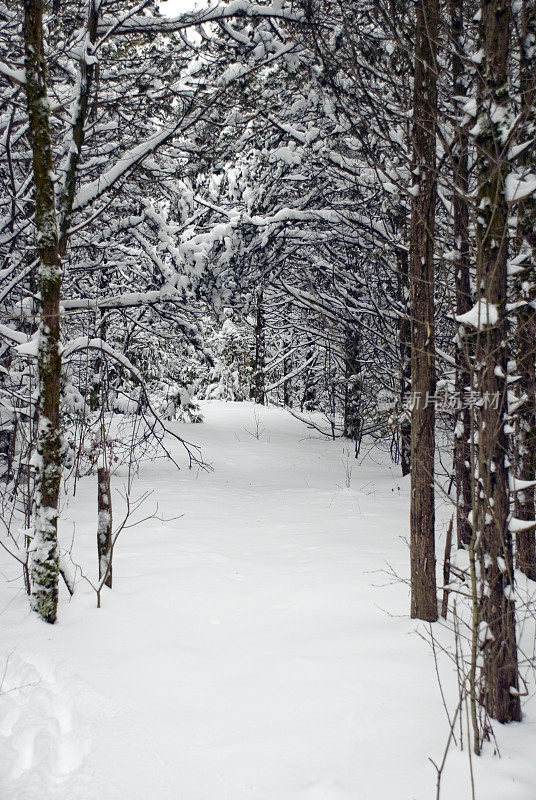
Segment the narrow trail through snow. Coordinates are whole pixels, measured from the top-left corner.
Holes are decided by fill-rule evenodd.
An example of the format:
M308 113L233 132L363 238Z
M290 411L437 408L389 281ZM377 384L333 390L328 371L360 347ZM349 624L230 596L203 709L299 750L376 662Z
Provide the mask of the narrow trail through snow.
M49 629L30 614L17 582L1 585L1 664L8 661L0 702L0 800L367 800L433 800L435 775L428 758L441 759L448 731L430 651L407 616L407 587L387 573L407 574L408 485L378 450L356 462L341 441L323 440L285 412L242 404L205 404L206 424L182 428L189 439L200 443L213 472L177 471L164 461L142 464L134 495L155 490L139 515L151 514L154 499L167 522L151 519L122 533L116 550L114 591L105 594L101 611L83 580L71 602L63 597L59 624ZM502 759L484 759L476 768L478 786L487 800L535 800L536 772L522 757L536 733L530 720L523 726L512 726L501 739ZM88 574L95 574L95 479L86 478L63 511L62 537L69 543L76 523L74 558ZM441 800L469 799L467 754L452 751ZM454 707L451 666L444 664L447 698ZM115 476L114 488L121 489L124 478ZM13 565L1 563L8 577Z

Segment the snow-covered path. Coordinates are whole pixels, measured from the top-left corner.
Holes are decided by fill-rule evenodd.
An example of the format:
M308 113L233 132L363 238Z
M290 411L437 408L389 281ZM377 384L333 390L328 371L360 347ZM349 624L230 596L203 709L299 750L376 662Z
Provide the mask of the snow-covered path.
M260 409L258 439L252 404L211 404L205 405L206 424L184 428L187 437L201 444L213 473L178 472L164 461L143 465L133 494L156 490L139 515L151 513L156 499L167 522L151 519L123 533L116 550L114 591L105 593L102 610L94 609L94 597L82 581L72 602L63 599L59 624L50 629L29 614L18 583L0 584L0 667L8 661L0 704L0 799L7 800L335 800L433 800L436 778L428 757L440 761L448 732L430 649L414 632L416 627L407 617L407 587L382 572L389 565L399 576L407 575L408 486L376 451L361 464L345 457L343 443L320 439L282 410ZM526 722L500 731L501 760L487 756L475 765L477 794L487 800L535 800L536 769L527 755L536 742L534 716ZM94 571L95 486L86 478L64 512L63 536L67 542L76 521L75 560ZM441 800L471 798L467 754L452 750L447 763ZM444 664L447 701L455 706L453 673Z

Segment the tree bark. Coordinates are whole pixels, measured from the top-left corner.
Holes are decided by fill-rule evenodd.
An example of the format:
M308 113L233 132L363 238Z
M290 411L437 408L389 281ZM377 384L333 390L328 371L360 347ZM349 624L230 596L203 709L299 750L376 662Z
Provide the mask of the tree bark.
M483 703L490 716L501 722L521 720L521 712L518 683L517 646L516 641L512 538L509 529L508 441L504 428L507 411L506 353L507 331L506 307L507 291L508 209L504 184L508 173L508 135L510 116L508 84L509 30L511 24L509 0L481 0L480 35L483 55L475 141L478 155L477 168L479 188L477 193L476 224L477 250L476 297L480 310L480 323L476 334L475 366L479 404L476 410L477 428L478 482L476 487L474 516L482 579L480 616L485 637L482 649L483 661Z
M536 457L536 376L535 372L536 344L536 313L532 305L525 304L518 309L516 327L518 391L519 395L524 398L516 422L516 477L525 481L533 481L535 477ZM536 580L536 539L534 529L516 532L516 559L518 568L531 580ZM514 515L517 519L530 521L535 519L535 507L534 488L529 487L514 493ZM532 281L520 280L517 287L518 300L534 303L536 299L535 285Z
M413 108L413 178L410 231L411 353L413 407L411 421L411 499L410 538L411 580L411 617L430 621L436 620L438 615L436 591L435 554L434 462L435 446L435 411L433 399L436 385L434 333L434 236L437 187L436 166L438 0L417 0L416 9L415 58Z
M536 313L534 306L536 299L536 199L534 195L518 204L518 234L519 254L524 257L524 268L517 281L517 299L522 305L518 308L516 329L517 353L518 394L525 399L518 412L516 450L517 454L516 477L530 482L535 479L536 463ZM523 118L521 142L533 141L536 134L536 3L532 0L524 0L522 10L522 40L520 80ZM534 529L517 533L517 567L532 580L536 580L536 539ZM524 520L535 520L534 488L528 488L515 494L514 513L516 518ZM536 155L533 145L521 155L521 171L530 174L536 172Z
M360 357L361 353L361 336L357 328L346 330L344 355L345 363L344 412L344 424L343 435L354 442L356 458L358 453L363 429L362 396L362 382Z
M253 382L251 392L251 396L255 403L264 405L265 401L265 387L264 374L266 353L265 338L265 318L263 301L264 297L263 288L258 288L256 295L255 318L255 351L253 377Z
M87 30L87 36L81 54L76 98L71 132L72 142L69 146L65 158L59 218L59 249L61 257L65 256L67 247L69 226L71 219L76 187L76 177L85 135L86 121L91 90L95 69L95 61L93 55L93 47L96 40L100 1L90 0L88 9Z
M54 193L52 152L49 119L43 34L43 0L24 0L24 29L26 80L25 84L29 121L29 129L32 152L35 199L36 250L39 259L38 274L38 285L40 301L40 320L38 354L39 398L39 426L37 444L37 464L36 501L31 575L33 605L42 618L49 623L55 622L57 613L59 564L57 542L57 513L61 474L60 389L61 379L60 316L61 266L58 245L58 232Z
M470 446L471 430L471 412L468 404L463 401L471 387L469 340L463 337L463 331L458 330L456 354L456 393L462 400L456 418L453 459L456 490L456 526L458 547L468 547L473 531L468 517L472 507L471 478L471 450ZM458 124L452 148L453 194L452 198L454 247L456 255L454 263L456 315L466 314L471 307L469 236L468 179L468 136L465 128ZM452 64L453 108L456 119L460 119L467 91L466 75L463 60L464 0L451 0Z
M97 474L98 484L98 523L97 540L98 552L99 582L105 576L105 584L108 588L112 588L112 509L110 479L110 471L108 466L103 466L98 468Z
M410 399L411 387L411 325L408 305L410 293L409 288L409 267L408 252L406 248L397 248L397 256L398 298L402 311L398 324L398 338L400 361L400 407L401 411L400 426L400 463L403 476L409 475L411 470L411 421L406 409ZM406 231L407 225L403 211L398 218L402 220L401 224Z

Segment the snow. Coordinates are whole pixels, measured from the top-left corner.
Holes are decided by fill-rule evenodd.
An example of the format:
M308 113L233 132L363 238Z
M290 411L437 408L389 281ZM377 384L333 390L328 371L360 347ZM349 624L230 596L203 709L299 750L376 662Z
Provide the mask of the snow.
M532 174L525 176L521 176L517 174L509 174L506 179L506 198L511 204L528 198L536 193L536 175Z
M115 34L122 32L137 32L141 31L162 33L181 30L205 23L228 19L235 17L268 17L284 19L298 22L303 20L303 14L298 11L294 11L289 8L284 8L280 2L264 5L251 3L246 0L232 0L224 5L217 4L211 7L206 7L201 3L181 3L178 9L184 13L177 17L164 17L134 16L131 12L124 14L118 19L112 16L106 16L99 21L98 34L105 33L111 26L115 26ZM180 4L174 3L176 7Z
M0 74L6 77L17 84L24 85L26 81L26 74L24 69L17 70L10 67L4 63L0 62Z
M490 303L483 297L467 312L463 314L455 316L455 320L460 323L466 325L470 325L476 329L481 329L487 326L492 326L498 323L498 310L495 304Z
M24 333L12 329L6 325L0 323L0 334L5 337L12 342L16 342L19 344L17 346L21 345L25 346L28 342L28 337Z
M536 486L536 480L523 480L515 478L510 476L509 481L509 487L511 492L522 491L532 487Z
M104 193L119 180L135 165L139 163L158 148L161 144L172 136L178 126L163 126L160 130L145 141L132 148L129 152L122 155L115 165L94 181L83 185L78 191L72 206L74 211L80 210L84 208Z
M296 150L295 143L289 143L289 146L277 148L270 153L269 160L272 162L277 161L281 161L289 166L297 165L301 164L302 159L301 152Z
M508 530L511 532L519 532L526 531L532 529L536 527L536 520L523 520L511 517L508 523Z
M21 355L25 355L31 357L38 357L39 339L39 335L35 335L35 336L26 342L22 344L16 345L14 349Z
M142 463L132 497L155 490L137 516L146 518L158 501L159 516L122 532L116 544L113 591L103 590L102 609L96 610L94 593L78 574L75 595L70 602L64 586L58 624L47 626L30 613L19 582L0 582L0 797L12 800L303 800L429 800L435 796L435 772L428 758L440 763L449 732L429 645L415 632L429 630L408 618L408 586L391 578L390 569L405 579L408 573L408 483L378 450L358 461L345 459L345 442L323 439L281 409L214 402L201 404L206 423L191 428L177 422L176 431L200 444L213 471L177 471L166 461ZM536 717L529 703L522 725L494 726L502 758L493 757L494 744L486 744L484 757L473 760L477 796L492 800L534 800ZM69 549L75 528L73 558L96 583L96 475L80 480L76 497L64 500L61 516L62 545ZM468 753L453 748L448 756L441 791L441 800L470 800ZM439 662L447 704L452 712L457 702L455 669L448 659ZM125 467L112 478L115 520L121 519ZM15 578L18 564L1 555L0 571Z

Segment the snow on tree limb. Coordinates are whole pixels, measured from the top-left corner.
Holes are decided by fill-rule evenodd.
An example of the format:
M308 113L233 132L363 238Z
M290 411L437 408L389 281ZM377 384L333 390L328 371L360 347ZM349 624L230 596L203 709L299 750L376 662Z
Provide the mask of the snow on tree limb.
M306 21L303 13L284 8L283 3L275 2L267 6L247 2L247 0L232 0L227 5L220 4L214 7L184 14L173 18L144 16L129 16L121 21L106 15L99 24L99 33L107 33L109 29L113 28L113 35L124 35L134 33L172 33L204 24L237 17L262 18L274 18L302 24Z
M7 78L14 83L22 86L25 82L26 78L25 71L11 68L4 63L0 62L0 74Z

